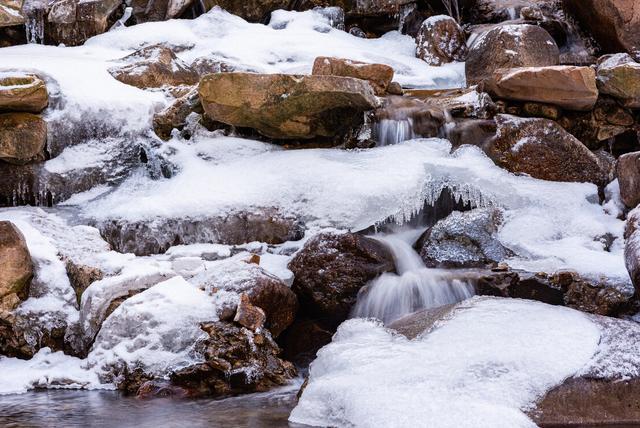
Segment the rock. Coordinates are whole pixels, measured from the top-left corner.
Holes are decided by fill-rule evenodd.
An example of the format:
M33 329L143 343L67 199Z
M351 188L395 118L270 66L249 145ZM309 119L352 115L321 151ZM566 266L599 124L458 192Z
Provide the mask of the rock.
M92 283L101 280L104 276L104 272L95 266L89 266L77 263L72 259L63 257L68 277L72 287L76 294L78 305L81 303L81 296Z
M298 365L307 366L315 359L316 354L319 349L331 342L334 331L322 325L318 321L306 318L297 318L294 322L282 335L278 340L283 350L283 356L287 361L291 361Z
M35 113L39 113L47 107L48 103L48 92L44 81L35 75L22 73L7 73L0 73L0 111L15 111Z
M616 175L618 179L620 190L620 196L624 204L630 208L635 208L640 202L640 152L635 152L622 155L618 159L616 167Z
M390 83L387 89L387 93L390 95L394 95L401 96L403 95L403 89L401 85L397 82L396 83L395 81Z
M436 322L448 316L455 308L457 304L450 304L435 308L423 309L415 312L392 322L387 327L412 340L424 333L430 332L433 328Z
M487 88L491 95L512 100L537 102L551 104L570 110L589 111L594 107L598 98L598 90L596 86L595 73L593 69L589 67L561 66L548 66L546 67L524 67L496 70L487 84Z
M448 128L448 132L447 137L452 144L452 148L456 149L462 145L467 144L475 145L485 150L495 136L497 128L496 124L494 120L473 119L462 119L455 121L452 127Z
M639 228L640 224L640 209L636 208L627 215L627 221L624 234L625 242L624 254L626 267L636 291L640 288L640 232Z
M372 120L374 125L374 139L383 145L396 142L398 126L406 126L406 130L414 134L406 136L410 138L417 137L438 137L445 122L445 111L440 102L436 103L430 103L410 97L388 96L383 99L383 105L375 111L372 116Z
M251 304L249 296L243 292L240 297L235 316L233 321L254 332L262 328L265 322L266 318L264 311L260 308Z
M75 46L83 44L86 40L96 35L106 32L117 19L121 13L123 0L56 0L49 6L44 33L47 42L53 44L63 44L67 46Z
M502 211L496 208L479 208L466 212L453 211L450 215L427 230L419 240L417 245L421 257L428 267L475 267L500 262L508 256L507 250L501 245L496 236L499 227L502 221Z
M33 266L30 255L24 236L20 231L13 223L6 221L0 221L0 312L13 309L23 300L27 298L29 291L29 285L34 273Z
M275 74L224 73L204 76L200 83L199 92L206 115L211 119L231 126L254 129L266 137L277 139L310 139L316 137L332 138L344 136L363 123L363 112L375 108L378 102L369 83L359 79L333 76L302 76Z
M117 219L100 222L96 226L106 241L117 251L124 253L133 253L140 256L163 253L173 245L200 243L217 243L229 245L237 245L255 241L277 244L292 240L299 240L304 236L304 230L301 223L295 219L283 216L274 209L265 209L252 212L235 212L225 216L202 218L160 218L150 221L132 221Z
M563 0L563 9L578 20L584 30L590 33L607 53L627 52L636 59L640 61L640 15L637 11L637 5L634 0Z
M636 62L628 54L620 53L618 54L605 56L599 59L597 73L597 85L601 93L610 95L622 101L624 106L630 108L640 108L640 63Z
M149 88L158 88L172 86L193 85L197 83L199 79L197 73L181 60L176 57L172 50L165 46L159 44L146 47L139 50L125 57L121 60L125 65L110 68L108 71L113 77L122 82L142 89Z
M185 95L179 98L166 108L160 112L155 114L153 118L153 125L155 133L162 139L166 141L170 139L173 129L182 130L187 123L187 117L192 113L202 114L204 111L201 105L197 87L195 87Z
M478 84L491 79L494 71L502 68L555 66L559 63L559 49L555 42L548 32L538 26L528 25L504 25L490 30L480 35L470 47L465 65L465 72L468 85Z
M25 0L5 0L0 6L0 27L10 27L15 26L24 25L26 21L22 13L22 6Z
M368 81L373 88L376 95L381 96L385 95L394 75L394 71L392 67L382 64L372 64L344 59L328 57L317 57L314 62L312 71L312 75L326 75L346 77L350 77Z
M416 56L431 65L436 66L456 61L464 61L467 53L467 47L464 32L458 23L452 17L441 15L437 15L429 18L423 22L419 30L416 41L417 45Z
M0 159L7 162L18 165L22 165L34 161L44 160L44 152L47 136L47 124L41 117L28 113L5 113L0 115Z
M179 370L170 375L170 380L173 385L187 389L195 396L223 396L235 394L266 391L274 387L283 385L297 374L295 367L290 363L279 358L280 349L267 332L255 333L227 322L203 323L202 329L209 335L200 346L200 351L204 357L205 363L194 365Z
M287 9L290 3L290 0L204 0L205 10L209 10L214 7L218 6L233 14L241 17L250 22L258 22L263 23L268 20L272 11L280 9Z
M553 120L558 120L561 115L561 110L556 106L552 105L533 102L525 102L522 106L522 113L529 117L539 117L548 119Z
M294 283L292 289L298 296L302 310L306 314L323 318L336 325L346 319L357 298L358 291L368 282L384 272L394 271L394 263L390 251L380 242L361 235L349 233L339 234L323 233L311 238L289 263L289 268L294 274Z
M540 15L548 19L553 16L558 8L555 1L551 0L461 0L460 5L464 15L464 22L470 22L478 24L485 23L499 23L505 21L514 20L521 16L525 19L536 18L535 20L539 19Z
M593 153L578 140L562 128L555 122L545 119L535 118L522 118L506 115L497 115L495 120L497 125L497 134L487 150L487 154L500 166L514 173L525 173L533 177L544 180L570 182L591 182L598 185L606 185L609 173L608 167Z
M178 18L195 2L192 0L133 0L130 5L133 9L132 13L136 23L140 23L156 21L163 21Z
M190 67L201 77L206 76L204 75L224 72L230 72L235 71L235 67L232 65L222 60L216 58L206 57L200 57L193 61Z

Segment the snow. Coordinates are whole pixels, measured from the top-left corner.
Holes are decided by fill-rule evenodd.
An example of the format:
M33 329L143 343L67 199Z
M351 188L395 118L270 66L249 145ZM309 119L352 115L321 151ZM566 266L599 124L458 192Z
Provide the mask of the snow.
M570 309L522 300L483 298L475 298L458 306L450 320L444 321L433 331L412 341L394 334L378 323L370 320L351 320L342 324L331 343L322 349L310 369L309 382L290 418L290 422L321 426L388 427L422 426L437 427L535 427L523 412L549 389L575 373L587 363L596 350L600 336L598 327L581 313Z

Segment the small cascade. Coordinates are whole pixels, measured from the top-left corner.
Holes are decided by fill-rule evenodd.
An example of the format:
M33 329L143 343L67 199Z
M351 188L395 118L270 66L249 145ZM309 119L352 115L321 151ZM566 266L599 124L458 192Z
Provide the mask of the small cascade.
M26 19L25 27L27 42L31 44L44 44L45 32L45 19L47 12L47 6L45 1L41 0L26 0L22 9Z
M380 146L386 146L400 143L417 137L416 133L414 132L413 119L410 117L403 119L382 119L374 124L373 129L374 138Z
M387 324L404 316L422 309L434 308L459 302L475 295L474 281L471 275L465 275L463 271L435 269L426 268L418 253L413 249L412 245L424 230L412 230L402 233L375 237L387 245L393 254L397 273L385 273L371 283L360 292L357 302L352 312L352 317L370 317L377 318Z

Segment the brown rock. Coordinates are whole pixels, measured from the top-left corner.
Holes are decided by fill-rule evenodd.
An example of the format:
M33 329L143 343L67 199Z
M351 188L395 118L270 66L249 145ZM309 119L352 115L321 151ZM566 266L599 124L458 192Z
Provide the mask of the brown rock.
M22 7L25 0L4 0L0 5L0 27L9 27L23 25L25 24L25 19L22 13Z
M607 53L613 53L625 51L632 55L636 60L640 60L640 16L636 0L563 0L564 11L577 18L584 30L590 33Z
M122 82L142 89L149 88L158 88L172 86L193 85L198 82L198 74L186 64L176 57L172 50L165 46L161 45L152 45L139 50L121 60L126 64L121 66L110 68L109 72L113 77Z
M272 11L280 9L287 9L290 2L289 0L204 0L205 8L209 10L216 6L218 6L233 14L241 17L250 22L258 22L263 23L268 20Z
M497 135L486 152L498 165L514 173L526 173L533 177L545 180L571 182L592 182L599 185L607 185L608 171L607 166L602 164L601 160L578 140L562 128L555 122L545 119L535 118L522 118L506 115L496 115Z
M636 62L628 54L620 53L621 54L610 55L600 58L598 62L597 79L598 88L602 94L610 95L622 101L623 105L630 108L640 108L640 63Z
M596 86L595 73L593 69L589 67L561 66L548 66L546 67L525 67L496 70L487 86L491 94L500 98L521 101L530 101L551 104L570 110L588 111L594 107L598 98L598 91Z
M21 300L25 300L28 296L29 286L31 280L33 276L33 266L28 248L24 237L20 231L13 223L6 221L0 221L0 311L14 309Z
M48 94L46 86L43 80L34 75L19 73L2 73L0 76L0 110L17 111L35 113L39 113L47 107L48 103Z
M378 241L367 237L352 233L338 234L322 233L309 240L304 247L289 263L289 268L294 274L294 283L292 289L298 296L304 313L324 318L329 322L339 323L345 319L356 300L358 291L368 282L382 273L395 270L393 259L388 249Z
M169 106L160 112L155 114L153 118L153 125L155 133L163 140L170 140L173 129L183 129L186 124L187 117L192 113L203 114L203 110L201 105L197 87L195 87L185 95L179 98Z
M250 303L260 308L265 312L266 316L265 326L270 330L272 337L278 337L285 329L291 325L295 318L298 310L298 300L296 294L280 280L272 277L266 277L258 280L258 283L247 292Z
M635 208L640 202L640 152L634 152L625 154L619 157L617 162L616 171L620 189L620 195L623 202L628 208Z
M30 162L44 159L44 152L47 136L47 126L45 121L41 117L28 113L6 113L0 115L0 159L17 165L22 165Z
M131 3L133 16L138 24L139 23L157 21L163 21L178 18L194 3L194 0L133 0Z
M324 327L318 321L304 318L298 318L294 322L282 335L278 340L283 349L283 357L287 360L300 365L306 366L314 360L319 349L331 342L334 331Z
M332 76L301 76L276 74L226 73L206 75L200 82L199 92L206 115L213 120L237 127L254 129L265 136L276 139L310 139L316 137L334 138L348 134L363 123L363 112L375 108L378 102L369 83L360 79Z
M466 78L468 85L478 84L487 80L491 80L494 71L503 68L528 67L540 67L557 65L559 61L559 49L555 42L548 32L538 26L530 25L503 25L480 35L470 48L465 65Z
M459 24L452 18L448 16L438 15L427 19L422 24L419 30L416 41L417 45L416 56L431 65L436 66L456 61L464 61L467 53L466 39L463 31Z
M236 68L230 64L223 61L215 58L205 57L200 57L192 62L191 67L200 77L209 74L224 72L233 72Z
M51 5L46 19L45 36L47 42L53 44L63 44L67 46L75 46L83 44L89 38L107 31L120 15L122 0L94 0L90 1L70 0L56 0Z
M636 208L627 215L627 221L624 234L625 242L624 254L626 267L636 291L640 288L640 209Z
M312 75L327 75L347 77L351 77L368 81L374 89L375 94L381 96L385 94L394 76L394 71L392 67L382 64L372 64L344 59L328 57L317 57L314 62L312 71Z
M262 328L265 322L266 318L265 312L260 308L251 304L249 296L243 292L240 297L235 316L233 321L254 332Z
M549 119L554 120L558 120L561 114L560 108L552 105L532 102L525 102L522 107L522 112L526 115L530 117L540 117Z
M81 303L81 297L84 292L92 283L101 279L104 277L104 273L99 269L95 267L80 264L69 258L63 257L68 278L71 285L75 292L78 305Z
M404 92L402 86L397 82L391 82L387 88L387 92L389 95L393 95L402 96Z

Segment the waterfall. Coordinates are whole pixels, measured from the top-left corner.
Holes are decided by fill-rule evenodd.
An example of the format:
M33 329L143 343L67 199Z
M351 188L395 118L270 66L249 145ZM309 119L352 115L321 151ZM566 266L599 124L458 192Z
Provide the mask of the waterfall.
M397 273L385 273L361 290L356 304L352 312L352 317L372 317L380 319L386 324L418 310L438 307L449 304L456 303L471 297L475 294L475 290L472 278L464 275L463 271L436 269L426 268L422 260L412 246L423 230L413 230L405 232L374 237L386 244L393 254Z
M26 19L25 27L27 42L33 44L44 44L45 22L45 16L47 12L47 6L45 2L41 0L26 0L22 9Z
M374 137L380 146L392 145L415 138L416 136L413 125L413 119L409 117L404 119L382 119L375 123L373 127L373 131Z

